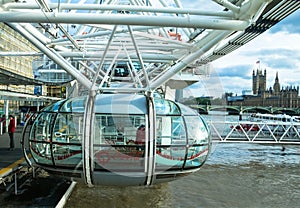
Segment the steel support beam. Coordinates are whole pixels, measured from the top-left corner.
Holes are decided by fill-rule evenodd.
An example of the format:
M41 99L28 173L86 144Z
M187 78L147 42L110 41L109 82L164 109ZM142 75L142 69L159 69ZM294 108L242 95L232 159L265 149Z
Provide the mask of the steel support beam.
M8 12L4 11L0 13L0 22L4 22L9 23L9 22L30 23L50 23L61 24L65 23L72 24L97 24L120 25L132 25L149 26L172 27L202 28L220 30L231 30L238 31L243 30L249 25L249 21L243 20L231 20L216 18L206 18L195 16L181 17L159 16L151 16L133 15L128 15L126 16L118 14L101 14L79 13L72 14L66 13L54 13L32 12Z

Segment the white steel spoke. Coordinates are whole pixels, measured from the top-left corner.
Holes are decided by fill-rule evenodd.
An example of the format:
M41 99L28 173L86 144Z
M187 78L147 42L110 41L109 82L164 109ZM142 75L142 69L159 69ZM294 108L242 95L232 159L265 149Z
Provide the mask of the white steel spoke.
M40 57L42 63L46 61L54 62L71 75L88 90L123 91L135 92L140 91L152 91L162 87L171 79L180 72L191 77L201 80L206 72L195 75L197 68L225 55L258 36L257 31L251 31L263 20L277 22L299 7L296 2L287 1L275 2L268 0L242 0L238 1L220 0L210 0L200 8L190 8L185 1L175 0L121 0L97 0L93 1L81 0L76 2L66 1L43 0L20 2L12 2L8 0L1 0L0 5L0 21L11 26L38 48L40 52L29 51L25 54L18 51L1 51L0 56L7 56L28 55ZM119 84L107 86L103 85L108 79L110 75L109 80L114 80ZM122 73L108 73L108 68L112 72L116 69L126 71ZM76 64L71 66L71 62ZM194 4L199 1L193 1Z

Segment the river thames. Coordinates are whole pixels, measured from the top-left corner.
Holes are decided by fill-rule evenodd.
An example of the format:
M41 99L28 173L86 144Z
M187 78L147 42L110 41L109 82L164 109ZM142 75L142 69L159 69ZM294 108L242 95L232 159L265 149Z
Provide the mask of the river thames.
M77 184L65 207L69 208L78 207L93 208L91 207L130 208L146 208L150 207L161 208L169 207L184 208L188 207L193 208L228 207L247 207L278 208L286 207L293 208L299 207L300 197L300 146L294 145L286 145L284 149L281 145L273 145L226 143L214 143L209 158L201 170L195 173L168 183L147 187L111 187L101 186L89 188L84 185Z

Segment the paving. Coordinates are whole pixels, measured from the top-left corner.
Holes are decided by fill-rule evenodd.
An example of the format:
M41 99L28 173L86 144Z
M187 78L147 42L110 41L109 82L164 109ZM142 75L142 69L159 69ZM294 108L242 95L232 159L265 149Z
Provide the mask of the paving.
M8 133L3 133L5 134L0 135L0 169L1 167L0 174L0 178L2 178L7 175L16 170L19 166L23 164L26 165L26 164L22 150L20 141L22 136L22 127L18 126L14 135L15 146L14 150L10 150L9 148L9 144L10 142Z
M64 195L70 187L71 183L69 180L51 175L50 175L45 171L37 169L36 168L33 175L33 169L28 166L25 160L20 141L22 137L22 126L18 126L14 136L15 140L15 146L14 150L9 150L9 137L8 133L0 134L0 207L57 207Z

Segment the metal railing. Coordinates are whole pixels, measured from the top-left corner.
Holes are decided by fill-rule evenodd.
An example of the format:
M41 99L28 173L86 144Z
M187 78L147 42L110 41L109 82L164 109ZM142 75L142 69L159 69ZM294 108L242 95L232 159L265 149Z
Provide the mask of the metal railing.
M262 122L240 121L210 121L209 123L213 140L213 142L241 142L254 143L277 144L300 144L300 123L274 122Z
M6 126L4 125L4 121L1 121L0 124L0 135L1 135L6 132Z

